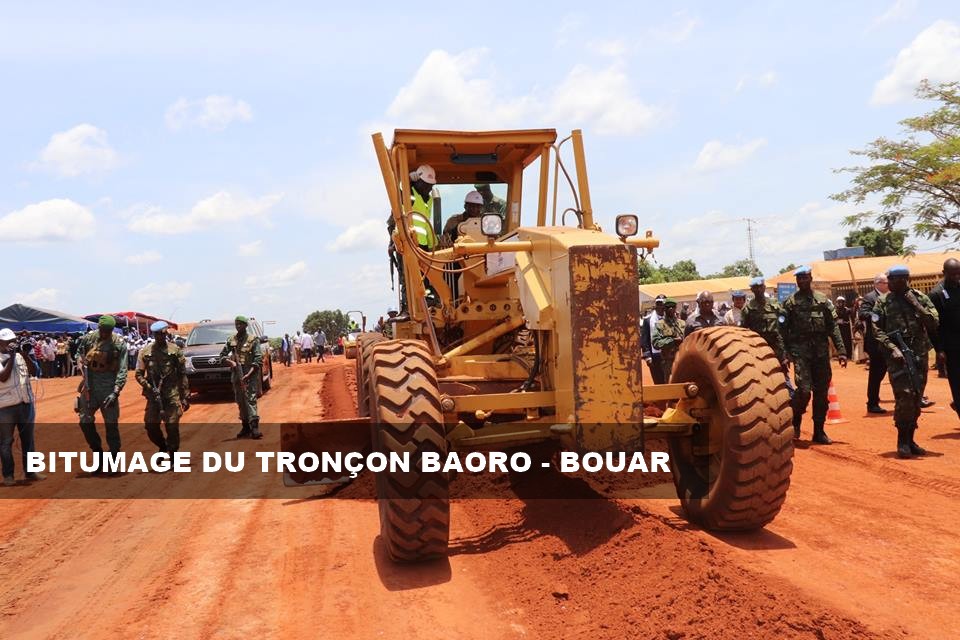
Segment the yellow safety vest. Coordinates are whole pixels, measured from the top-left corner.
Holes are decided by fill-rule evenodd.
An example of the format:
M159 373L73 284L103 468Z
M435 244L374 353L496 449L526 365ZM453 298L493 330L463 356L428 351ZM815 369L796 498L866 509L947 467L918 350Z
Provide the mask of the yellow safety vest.
M423 217L419 216L413 216L411 220L411 226L415 234L418 244L427 248L433 250L436 244L436 237L432 225L431 218L432 198L424 200L418 191L412 189L413 203L412 207L413 211L422 214Z

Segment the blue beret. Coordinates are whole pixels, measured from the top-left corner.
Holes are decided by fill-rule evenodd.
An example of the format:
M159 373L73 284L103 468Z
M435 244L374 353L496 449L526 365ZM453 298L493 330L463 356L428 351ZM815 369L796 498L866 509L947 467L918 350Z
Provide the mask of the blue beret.
M909 276L910 274L909 270L907 266L900 264L902 265L896 265L890 268L887 274L889 276Z
M749 283L749 287L760 286L765 286L765 282L763 277L759 276L751 279Z
M807 266L801 266L794 271L794 276L805 275L811 275L812 271L811 267Z
M731 297L733 298L742 297L746 297L746 295L743 291L739 290L735 290L731 292Z
M163 320L159 320L155 322L150 326L150 332L157 332L162 331L168 328L169 324Z

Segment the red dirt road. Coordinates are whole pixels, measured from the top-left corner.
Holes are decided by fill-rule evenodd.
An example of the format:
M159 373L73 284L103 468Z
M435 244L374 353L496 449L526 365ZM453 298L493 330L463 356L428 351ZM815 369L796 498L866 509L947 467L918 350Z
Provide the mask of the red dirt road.
M838 445L797 448L793 481L783 512L766 530L748 535L713 536L685 523L674 501L601 498L590 500L463 500L452 503L451 559L418 567L397 567L386 559L379 544L377 508L370 499L307 499L323 490L283 489L276 478L263 475L264 492L280 498L233 500L175 499L191 476L124 477L124 483L152 482L154 499L30 499L37 487L0 488L0 630L1 638L367 638L539 638L543 637L638 638L945 638L955 634L960 595L960 425L948 407L946 380L931 377L928 393L938 404L923 416L918 441L935 454L923 460L900 461L892 455L896 436L889 417L867 418L862 410L866 372L853 367L835 373L840 400L849 423L827 429ZM336 357L327 363L276 369L275 386L260 402L264 422L346 417L354 414L352 363ZM270 430L260 442L232 440L236 428L198 424L234 421L237 409L226 400L194 404L182 426L183 450L278 450L278 433ZM38 410L38 422L72 421L72 381L46 381ZM122 393L121 412L126 421L140 418L143 404L133 383ZM152 450L141 428L123 432L125 449ZM60 496L96 478L53 477Z

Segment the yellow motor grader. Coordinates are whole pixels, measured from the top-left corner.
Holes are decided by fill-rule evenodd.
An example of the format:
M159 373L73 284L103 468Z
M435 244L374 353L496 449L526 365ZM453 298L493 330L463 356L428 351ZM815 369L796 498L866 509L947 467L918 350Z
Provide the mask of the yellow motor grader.
M401 282L401 309L389 338L379 333L361 333L357 340L356 370L359 419L327 422L320 431L309 425L282 425L282 447L291 452L349 449L416 454L547 446L581 452L642 452L646 438L666 438L670 444L670 468L683 509L691 520L713 530L749 530L764 526L778 514L789 486L793 451L788 391L776 356L759 335L738 327L717 327L694 332L681 345L669 384L645 385L642 380L641 325L637 266L659 243L650 231L640 235L637 215L617 215L613 234L605 233L594 220L581 132L577 129L558 143L555 129L482 132L396 130L390 148L379 133L372 138L391 209L390 244ZM382 540L394 561L419 561L448 553L449 505L447 473L417 469L376 474ZM411 182L421 164L434 168L436 186L459 194L487 184L504 194L498 209L459 223L455 240L443 238L441 221L414 209ZM285 477L290 485L314 482L317 476L298 471ZM416 226L430 227L440 242L424 244ZM557 215L560 185L570 205ZM666 407L658 417L644 415L648 405ZM573 155L569 168L563 154Z

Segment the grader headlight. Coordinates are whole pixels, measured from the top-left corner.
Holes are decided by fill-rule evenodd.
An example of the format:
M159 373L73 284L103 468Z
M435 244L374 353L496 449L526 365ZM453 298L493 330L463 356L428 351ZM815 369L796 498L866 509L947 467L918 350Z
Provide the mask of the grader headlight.
M637 216L633 214L623 214L617 216L615 225L617 234L622 238L630 237L636 235L638 232L639 225Z
M484 235L489 238L492 239L499 237L502 233L503 221L500 215L493 213L482 215L481 222L481 230Z

